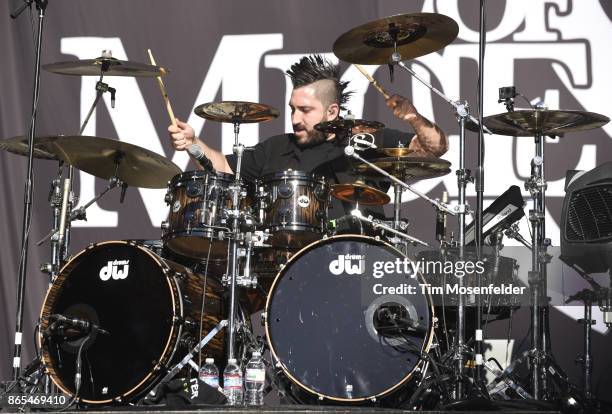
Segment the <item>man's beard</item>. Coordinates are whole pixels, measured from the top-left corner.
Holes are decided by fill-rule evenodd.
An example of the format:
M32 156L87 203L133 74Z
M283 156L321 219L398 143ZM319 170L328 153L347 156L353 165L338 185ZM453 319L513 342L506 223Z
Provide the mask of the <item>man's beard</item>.
M310 147L315 146L326 141L326 135L322 132L314 129L311 131L307 131L307 135L304 137L299 137L295 135L296 139L295 141L298 146L302 148ZM320 122L324 122L323 118Z

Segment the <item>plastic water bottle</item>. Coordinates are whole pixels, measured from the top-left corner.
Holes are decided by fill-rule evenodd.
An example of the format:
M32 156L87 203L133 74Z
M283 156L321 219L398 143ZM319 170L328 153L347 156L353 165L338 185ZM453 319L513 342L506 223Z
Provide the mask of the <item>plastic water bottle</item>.
M214 362L214 358L205 358L205 365L202 366L199 371L199 379L208 385L216 390L220 389L219 388L219 372L217 367Z
M223 374L223 390L226 397L228 405L241 405L243 401L243 379L242 372L235 358L230 358Z
M245 374L245 404L252 406L259 406L263 405L263 393L265 385L265 365L260 352L254 351L251 358L246 367Z

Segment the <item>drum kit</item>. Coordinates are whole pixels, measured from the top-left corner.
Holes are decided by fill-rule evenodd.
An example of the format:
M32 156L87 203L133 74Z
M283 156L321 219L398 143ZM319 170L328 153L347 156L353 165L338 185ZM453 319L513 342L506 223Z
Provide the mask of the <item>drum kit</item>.
M60 390L85 404L137 403L173 376L194 366L206 356L243 359L250 348L269 348L275 382L294 401L321 404L378 404L416 406L431 402L432 390L439 390L438 401L448 402L463 397L462 385L449 392L470 363L463 329L465 301L460 294L450 302L457 309L455 337L444 342L436 333L446 322L439 321L432 297L417 287L427 281L427 274L378 278L366 271L375 262L396 262L409 257L411 245L428 244L408 234L401 216L401 197L405 189L432 203L440 215L459 216L459 238L438 237L441 247L435 254L454 248L463 258L465 215L470 211L465 200L465 187L471 180L462 155L458 171L459 205L429 198L407 183L449 174L452 166L447 160L413 154L407 147L375 148L368 137L385 127L379 122L348 117L318 124L318 131L351 137L345 151L355 181L332 184L326 177L305 171L283 170L250 181L241 176L241 158L246 149L239 141L241 124L273 121L280 113L266 104L235 101L205 103L193 111L207 120L233 124L235 135L233 150L238 160L234 176L209 169L183 172L167 158L141 147L112 139L81 135L101 95L116 91L102 81L105 76L162 77L169 72L160 66L116 60L106 51L101 58L44 65L45 70L64 75L99 76L94 103L78 135L35 137L33 157L60 162L58 176L52 183L53 227L47 238L52 242L52 261L41 268L51 275L51 284L42 305L38 329L41 352L40 375L46 374ZM336 39L333 52L342 60L355 64L393 64L420 78L402 61L437 51L457 38L457 23L445 16L429 12L387 17L355 28ZM70 221L86 218L86 208L113 188L122 188L121 202L127 187L167 188L168 218L162 224L161 240L98 241L75 255L69 255ZM485 118L483 129L499 135L535 137L538 165L526 186L536 202L532 216L534 257L545 249L543 153L544 137L600 127L609 121L605 116L581 111L553 111L539 108L511 111ZM78 209L72 193L73 167L108 181L108 188ZM339 234L328 212L332 197L354 206L348 219L361 223L362 234ZM393 221L382 221L363 214L360 206L386 205L392 201L386 193L366 182L368 177L380 179L394 185ZM457 111L463 150L464 128L479 128L464 102L453 101L425 83ZM20 155L28 155L28 138L17 137L0 141L0 149ZM249 321L249 313L261 310L266 340L255 339ZM539 328L533 330L535 370L544 360ZM378 295L373 292L402 284L418 291L413 295L390 294ZM533 284L535 309L542 309L542 280ZM515 263L505 263L501 278L514 279ZM533 271L541 275L544 266L536 256ZM383 96L389 96L373 78L368 79ZM63 180L63 166L69 166L69 177ZM536 388L542 376L535 373Z

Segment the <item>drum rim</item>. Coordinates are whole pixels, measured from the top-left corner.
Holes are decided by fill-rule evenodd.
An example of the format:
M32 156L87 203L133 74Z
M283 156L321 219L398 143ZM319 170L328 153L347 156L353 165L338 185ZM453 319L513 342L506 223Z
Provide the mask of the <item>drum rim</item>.
M324 238L311 243L302 248L290 257L286 263L279 271L270 287L264 310L265 314L264 323L266 338L272 356L278 363L284 374L288 376L292 382L316 397L321 398L326 398L333 401L342 402L357 402L372 401L379 398L385 397L412 379L415 373L422 372L428 361L421 359L403 379L391 387L377 394L365 397L351 399L345 398L335 397L320 393L310 388L297 379L293 375L286 367L284 363L278 356L272 340L269 324L269 309L273 295L285 269L295 261L308 249L320 243L328 243L334 240L351 239L360 239L368 241L374 241L378 244L384 245L394 250L404 257L408 256L390 244L376 237L350 234L343 234ZM435 316L434 312L433 301L429 292L424 294L428 299L431 322L420 352L426 353L430 351L434 336L434 320ZM423 275L420 271L417 275L421 282L425 282Z
M300 180L321 182L326 185L328 185L328 180L324 176L315 174L299 170L287 169L273 172L262 176L260 181L265 185L271 182L277 181L281 181L287 179L295 179Z
M214 173L204 170L191 170L189 171L185 171L173 176L169 183L169 187L175 187L184 180L188 180L194 178L198 178L207 176L211 176L216 179L220 179L222 181L233 182L234 175L218 171Z
M159 264L166 278L165 279L169 289L172 304L175 314L173 318L177 316L176 312L177 308L182 311L183 306L180 296L177 292L177 288L172 283L168 273L170 269L166 263L160 260L158 255L142 246L131 241L119 240L113 240L93 243L89 245L68 260L60 270L57 277L49 287L44 298L39 316L39 330L37 335L38 343L41 354L41 360L52 381L59 389L70 397L75 395L66 388L57 374L47 350L43 346L43 338L42 333L48 325L48 316L52 305L47 303L49 296L57 292L64 284L71 269L77 264L73 263L83 255L97 247L107 244L123 244L137 248L143 251ZM81 399L82 402L93 404L105 404L115 402L119 397L122 401L131 398L139 389L146 390L146 384L160 372L162 367L172 358L176 351L179 343L176 339L181 337L182 326L172 323L164 348L157 362L136 385L120 395L114 398L103 400L95 400Z

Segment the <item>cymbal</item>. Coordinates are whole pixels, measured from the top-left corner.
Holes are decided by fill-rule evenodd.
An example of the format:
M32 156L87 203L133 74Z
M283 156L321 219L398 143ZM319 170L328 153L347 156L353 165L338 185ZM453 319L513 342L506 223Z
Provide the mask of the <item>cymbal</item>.
M571 110L522 109L512 112L502 113L483 118L483 122L494 134L512 136L554 135L558 136L569 133L588 130L601 127L611 121L608 117L596 113L590 112ZM478 131L478 126L471 122L467 122L466 127L471 130Z
M100 178L107 179L115 176L128 185L133 187L154 188L164 188L170 179L181 172L180 168L165 157L147 149L124 142L112 139L92 136L59 136L53 143L53 150L58 157L74 167Z
M350 30L343 34L334 42L333 51L338 58L349 63L366 64L386 64L390 62L391 55L394 51L394 36L397 44L397 50L401 55L403 60L413 59L441 49L455 40L458 34L458 24L451 18L442 14L430 13L414 13L387 17L361 25Z
M113 58L103 57L99 57L94 59L59 62L42 65L45 70L58 74L81 76L99 76L103 72L104 76L123 76L146 77L154 77L166 75L168 71L162 67L140 63L120 60Z
M388 148L383 148L369 149L365 152L364 156L368 156L368 159L372 158L393 157L405 157L410 155L414 153L414 150L412 150L407 147L390 147Z
M252 123L265 122L273 119L279 117L279 110L265 104L239 101L223 101L221 102L213 102L200 105L193 110L195 114L206 119L219 122L234 123Z
M402 179L424 179L442 176L450 173L451 162L435 157L388 157L369 160L373 164L389 173L394 175ZM380 177L380 174L368 165L364 163L360 163L354 167L356 172L364 175Z
M346 184L335 184L331 186L330 194L339 200L351 203L354 203L358 202L359 204L372 206L377 205L384 205L390 203L390 197L384 192L366 184L361 181L355 181L357 182Z
M372 134L384 128L385 125L376 121L369 121L361 119L335 119L337 120L323 122L316 124L314 128L321 132L330 133L338 133L349 132L352 134L368 133Z
M58 160L57 155L52 152L53 150L51 145L57 138L57 136L43 136L34 138L34 147L33 154L34 158L52 160ZM0 140L0 149L19 155L28 156L29 152L29 138L26 136L18 136L7 139Z

